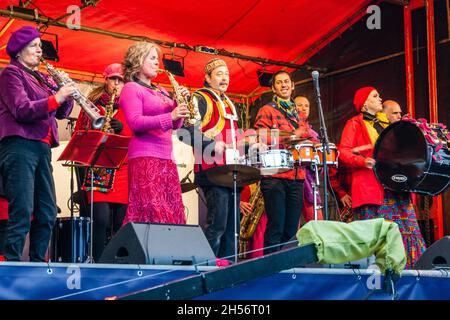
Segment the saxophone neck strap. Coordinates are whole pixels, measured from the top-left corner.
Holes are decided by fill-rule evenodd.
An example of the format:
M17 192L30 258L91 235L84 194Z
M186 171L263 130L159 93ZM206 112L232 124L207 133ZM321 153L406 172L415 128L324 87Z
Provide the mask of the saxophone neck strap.
M150 85L147 84L142 81L136 77L134 77L133 80L135 82L142 86L151 90L154 91L158 92L167 97L171 99L173 98L170 95L158 88L159 87L151 83L150 84Z
M29 74L38 81L38 82L41 86L45 86L52 90L57 90L57 88L56 88L51 85L37 72L26 67L24 67L22 69Z

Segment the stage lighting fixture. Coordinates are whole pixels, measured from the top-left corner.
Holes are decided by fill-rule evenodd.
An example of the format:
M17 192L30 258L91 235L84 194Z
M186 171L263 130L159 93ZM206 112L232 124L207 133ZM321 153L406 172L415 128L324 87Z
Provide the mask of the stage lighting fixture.
M19 13L31 16L32 17L36 20L39 18L38 10L36 9L26 8L22 6L15 6L11 5L7 7L9 9L11 13Z
M170 55L164 54L162 60L165 69L175 75L177 75L183 77L185 76L184 71L184 57L182 57L171 54Z
M274 73L272 72L267 71L263 70L257 70L257 74L260 86L265 87L271 87L271 81Z
M44 59L58 62L59 61L58 50L58 36L57 34L49 33L45 33L46 32L42 33L43 38L44 37L46 36L50 36L54 37L54 44L53 41L47 40L41 38L42 45L43 57Z

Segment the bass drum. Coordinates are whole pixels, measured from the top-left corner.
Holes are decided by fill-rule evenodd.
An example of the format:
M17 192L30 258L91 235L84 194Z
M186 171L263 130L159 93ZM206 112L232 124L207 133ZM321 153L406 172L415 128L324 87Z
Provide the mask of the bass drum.
M442 193L448 186L450 182L450 153L447 146L447 141L440 134L440 138L432 129L429 134L421 130L417 124L411 121L399 121L386 128L380 135L375 145L374 152L374 158L376 162L374 169L376 176L383 186L389 190L401 192L411 192L433 196Z

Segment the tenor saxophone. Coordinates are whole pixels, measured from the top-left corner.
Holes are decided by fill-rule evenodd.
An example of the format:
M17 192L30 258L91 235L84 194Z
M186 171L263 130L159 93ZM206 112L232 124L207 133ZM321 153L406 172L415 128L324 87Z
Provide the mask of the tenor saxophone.
M100 115L100 111L95 104L88 99L77 89L72 95L73 98L87 114L91 120L92 124L92 128L97 130L101 129L104 125L105 117ZM40 60L45 66L49 74L57 84L59 88L63 86L72 80L66 76L64 76L52 65L46 61L41 56Z
M244 259L247 258L247 253L249 246L249 240L253 235L264 211L264 201L262 193L260 188L260 184L258 183L255 190L252 193L250 197L249 202L253 209L251 213L242 217L240 227L240 231L239 248L240 258Z
M193 103L192 98L187 99L181 94L181 90L180 86L174 77L173 74L166 70L162 69L158 69L158 71L166 73L173 88L174 92L174 97L178 105L179 104L186 104L189 111L189 117L184 119L184 126L195 126L201 120L201 116L197 105Z

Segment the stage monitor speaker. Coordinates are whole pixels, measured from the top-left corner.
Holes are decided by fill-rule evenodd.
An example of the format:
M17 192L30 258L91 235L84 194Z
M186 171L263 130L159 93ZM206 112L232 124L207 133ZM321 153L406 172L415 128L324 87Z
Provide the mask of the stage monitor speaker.
M100 263L131 264L184 265L201 265L216 266L216 258L203 232L199 226L193 225L156 224L146 223L137 223L131 222L122 227L111 240L103 252L98 262Z
M429 270L441 268L450 268L450 236L446 236L432 244L422 255L417 262L414 267L414 269L419 270Z

